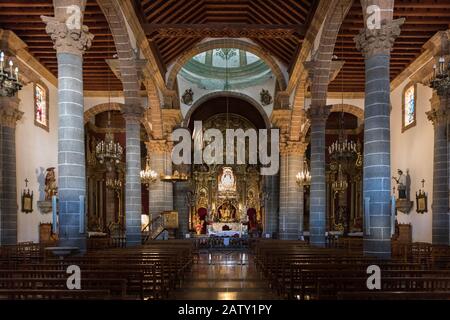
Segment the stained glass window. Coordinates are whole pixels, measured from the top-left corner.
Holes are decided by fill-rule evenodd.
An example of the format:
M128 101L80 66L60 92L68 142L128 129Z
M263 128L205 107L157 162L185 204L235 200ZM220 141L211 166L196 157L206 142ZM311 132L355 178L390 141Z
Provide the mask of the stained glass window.
M412 127L416 124L416 89L415 85L411 84L411 85L407 86L404 92L403 99L403 118L402 131L404 131Z
M35 125L36 125L48 131L49 127L49 117L48 108L49 110L48 101L48 89L40 84L35 84L34 96L35 104L34 102L35 108Z

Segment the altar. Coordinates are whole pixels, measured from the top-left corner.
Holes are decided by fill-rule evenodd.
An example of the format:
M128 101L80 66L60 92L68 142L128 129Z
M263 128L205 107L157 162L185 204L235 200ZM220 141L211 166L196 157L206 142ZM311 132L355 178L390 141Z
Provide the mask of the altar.
M208 226L207 231L208 236L231 237L237 237L235 236L241 237L247 233L247 226L240 223L235 222L233 223L225 223L217 222ZM228 228L225 227L227 226Z

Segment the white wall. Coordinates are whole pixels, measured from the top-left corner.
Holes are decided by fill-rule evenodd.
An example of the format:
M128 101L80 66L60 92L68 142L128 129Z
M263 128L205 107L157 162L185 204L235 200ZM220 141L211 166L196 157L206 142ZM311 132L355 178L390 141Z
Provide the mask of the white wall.
M17 202L19 206L18 213L18 242L28 241L39 242L39 223L52 222L52 214L42 214L37 207L37 201L43 200L44 194L43 190L44 186L46 168L51 167L57 168L57 128L58 124L57 113L57 89L52 85L43 79L42 80L49 89L49 120L50 132L34 125L34 91L33 84L28 84L19 92L20 104L19 108L24 114L21 120L17 123L16 132L17 181ZM28 214L21 212L21 194L25 186L25 179L29 180L28 188L34 193L33 204L34 211Z
M430 101L432 94L432 90L420 84L417 85L417 93L416 116L417 122L416 126L409 129L402 133L402 96L404 88L410 81L409 78L391 93L391 102L392 106L391 119L391 165L392 175L397 176L396 169L408 170L411 178L411 199L415 203L409 214L398 212L397 218L399 223L412 223L413 242L431 242L432 238L432 212L431 208L432 200L433 170L433 154L434 134L432 122L428 120L425 113L431 109L431 105ZM428 212L424 214L418 214L416 211L415 192L422 188L421 179L425 179L425 191L428 192Z

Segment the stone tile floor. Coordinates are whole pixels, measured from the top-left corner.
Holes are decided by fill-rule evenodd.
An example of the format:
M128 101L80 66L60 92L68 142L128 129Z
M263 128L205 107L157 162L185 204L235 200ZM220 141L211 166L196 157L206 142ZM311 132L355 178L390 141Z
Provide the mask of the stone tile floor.
M179 300L271 300L278 299L276 295L269 289L267 281L259 276L254 263L252 255L244 251L226 251L206 252L200 253L199 261L193 265L192 269L187 276L181 287L173 292L168 299Z

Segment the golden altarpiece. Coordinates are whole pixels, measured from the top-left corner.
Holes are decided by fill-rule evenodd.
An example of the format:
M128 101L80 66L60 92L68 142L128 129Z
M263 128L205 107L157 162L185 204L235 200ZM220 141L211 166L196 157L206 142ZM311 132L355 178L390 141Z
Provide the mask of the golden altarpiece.
M193 165L192 186L194 196L190 213L190 229L197 230L197 234L221 234L227 231L234 234L242 235L262 229L263 214L262 197L262 181L258 164L248 164L248 140L245 151L246 159L245 164L211 164ZM213 116L203 123L203 130L210 128L218 128L225 138L227 129L240 129L246 130L251 128L255 129L254 125L245 118L234 114L220 114ZM235 160L237 159L237 149L235 144L234 152ZM225 142L223 156L225 158Z

